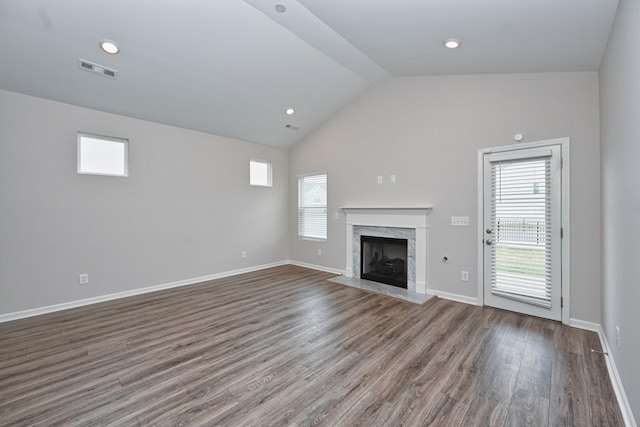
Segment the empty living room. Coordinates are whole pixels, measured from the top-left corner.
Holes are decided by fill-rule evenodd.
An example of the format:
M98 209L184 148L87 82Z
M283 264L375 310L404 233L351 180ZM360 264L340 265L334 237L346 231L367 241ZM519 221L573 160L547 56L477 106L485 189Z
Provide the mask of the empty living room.
M4 0L0 2L0 426L310 426L635 426L640 409L640 309L640 191L640 0L479 1L465 0L244 0L184 1Z

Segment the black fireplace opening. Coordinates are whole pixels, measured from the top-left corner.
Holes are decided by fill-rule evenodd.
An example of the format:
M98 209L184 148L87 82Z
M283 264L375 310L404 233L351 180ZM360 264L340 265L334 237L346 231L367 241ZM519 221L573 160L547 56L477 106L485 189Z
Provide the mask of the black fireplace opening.
M361 245L361 278L391 285L407 289L407 256L408 252L407 247L407 239L402 239L368 236L361 236L360 241Z

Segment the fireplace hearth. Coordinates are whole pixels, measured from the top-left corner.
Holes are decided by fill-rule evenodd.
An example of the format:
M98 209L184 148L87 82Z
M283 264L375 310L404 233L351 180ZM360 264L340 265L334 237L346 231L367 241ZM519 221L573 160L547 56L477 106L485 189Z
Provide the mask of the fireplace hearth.
M362 279L370 280L395 286L406 289L408 288L407 275L408 242L407 239L402 239L362 235L360 239L361 256L360 257L361 262L360 275Z

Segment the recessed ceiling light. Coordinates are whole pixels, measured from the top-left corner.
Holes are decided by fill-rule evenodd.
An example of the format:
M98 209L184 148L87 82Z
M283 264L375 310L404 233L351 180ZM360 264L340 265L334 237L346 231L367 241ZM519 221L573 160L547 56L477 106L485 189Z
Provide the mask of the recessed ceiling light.
M295 112L296 111L292 108L290 108L286 110L286 114L289 115L293 115Z
M450 49L455 49L459 47L460 45L460 41L455 39L449 39L444 42L444 46Z
M286 12L287 9L285 5L281 4L276 4L275 7L275 11L279 13L282 13Z
M120 52L120 48L118 46L114 41L108 39L104 39L100 41L100 45L101 49L107 53L112 54L116 54Z

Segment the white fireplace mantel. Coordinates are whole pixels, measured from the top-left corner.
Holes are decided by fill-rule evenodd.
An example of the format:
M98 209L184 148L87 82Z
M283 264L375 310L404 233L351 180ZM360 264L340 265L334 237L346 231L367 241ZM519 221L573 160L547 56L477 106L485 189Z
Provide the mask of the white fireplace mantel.
M347 225L350 220L358 225L367 225L385 227L403 227L403 225L391 225L391 223L408 224L410 229L417 225L427 227L427 217L433 208L429 207L417 207L415 208L341 208L347 216ZM383 222L387 223L384 225L379 225ZM368 221L364 224L362 221Z
M405 228L415 230L415 293L426 294L427 289L428 215L431 211L432 207L346 207L341 209L346 213L346 267L345 272L347 277L354 277L354 246L353 242L354 236L354 226L382 227L395 228Z

